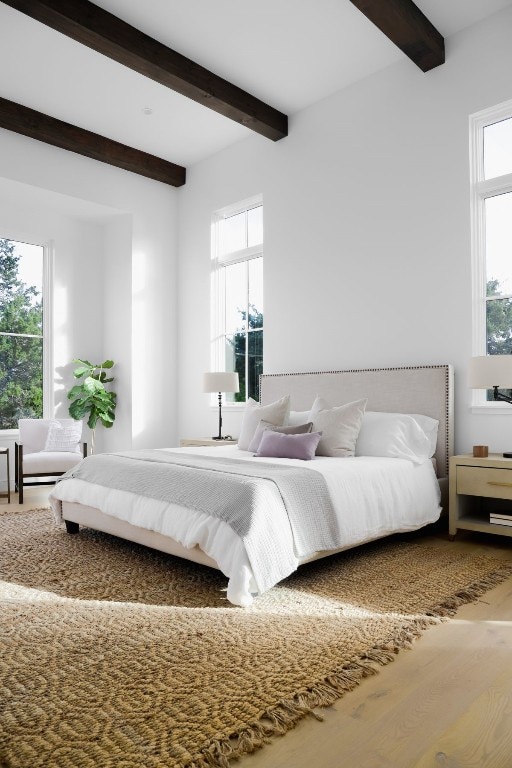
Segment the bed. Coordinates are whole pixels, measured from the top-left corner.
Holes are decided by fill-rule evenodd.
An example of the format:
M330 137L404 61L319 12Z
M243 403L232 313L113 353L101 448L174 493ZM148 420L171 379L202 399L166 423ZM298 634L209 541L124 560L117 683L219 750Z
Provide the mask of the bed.
M62 478L49 496L58 523L65 523L68 533L77 533L81 524L158 550L221 570L227 576L227 600L236 605L250 606L255 595L268 589L302 564L393 533L414 530L436 521L446 506L449 456L453 453L453 370L447 365L287 374L263 374L260 379L260 412L289 397L286 423L304 421L318 396L335 412L348 403L365 401L365 415L419 414L437 423L430 459L414 462L400 456L360 455L344 458L316 456L312 462L294 458L255 458L254 452L233 446L193 447L155 451L88 457L79 467L91 470L91 460L106 478L113 471L107 462L116 460L129 466L129 479L111 488L94 474L92 483L86 473ZM253 495L248 503L255 520L251 534L244 537L240 521L235 526L218 510L217 497L238 499L241 487ZM170 500L158 490L166 465L171 463L175 486L187 489L186 503L182 494ZM207 488L213 506L209 510L196 503L196 483L191 481L199 471L212 485ZM237 489L228 490L226 474L236 474ZM326 507L325 520L331 514L335 533L326 529L322 504ZM287 508L289 499L299 507L292 515ZM301 539L302 518L310 530ZM281 488L275 477L284 478Z

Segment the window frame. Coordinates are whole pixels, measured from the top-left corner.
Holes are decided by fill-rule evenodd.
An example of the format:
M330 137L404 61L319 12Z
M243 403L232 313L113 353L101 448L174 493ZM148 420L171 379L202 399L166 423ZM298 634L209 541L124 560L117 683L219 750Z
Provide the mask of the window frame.
M39 238L24 234L12 233L2 234L2 238L14 242L25 243L43 248L43 279L42 290L43 314L43 418L52 418L54 409L54 384L53 380L54 374L53 325L53 287L54 265L54 244L52 240L41 242ZM0 438L15 438L18 434L19 430L15 428L5 429L0 429Z
M239 263L246 263L257 258L263 258L264 248L264 236L262 243L226 253L222 253L222 241L220 227L222 221L230 217L263 205L263 195L258 195L215 211L212 215L211 231L211 371L225 371L224 341L226 336L225 309L226 304L225 287L221 278L223 268ZM235 402L231 401L223 403L223 408L238 410L244 408L247 401L248 394L246 389L246 402ZM246 355L246 379L247 377L247 353ZM213 395L210 404L215 405ZM264 328L260 332L264 333Z
M501 121L512 118L512 100L471 115L469 119L470 145L470 193L471 239L472 289L472 356L486 355L486 307L487 301L486 278L486 232L485 203L487 199L503 194L512 193L512 172L485 180L484 165L484 129L488 126ZM471 408L473 412L490 412L512 416L512 409L502 402L486 401L485 390L472 390Z

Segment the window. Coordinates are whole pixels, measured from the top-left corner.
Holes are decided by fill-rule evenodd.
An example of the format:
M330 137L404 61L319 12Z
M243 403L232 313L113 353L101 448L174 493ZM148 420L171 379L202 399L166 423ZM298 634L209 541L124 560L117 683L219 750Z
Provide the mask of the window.
M470 120L471 160L472 255L473 259L473 355L495 355L512 354L512 101L498 107L473 115ZM487 393L486 400L493 400L491 389ZM475 399L475 404L483 404L484 400ZM475 392L475 398L483 397L482 393Z
M0 430L17 429L19 418L30 417L42 418L44 410L44 403L49 402L50 364L46 341L49 337L48 282L49 256L45 247L0 238Z
M212 251L213 277L212 316L213 334L213 370L239 372L240 392L226 397L228 402L244 402L250 397L259 400L259 376L263 370L263 208L261 198L257 198L214 213L212 230L213 234Z

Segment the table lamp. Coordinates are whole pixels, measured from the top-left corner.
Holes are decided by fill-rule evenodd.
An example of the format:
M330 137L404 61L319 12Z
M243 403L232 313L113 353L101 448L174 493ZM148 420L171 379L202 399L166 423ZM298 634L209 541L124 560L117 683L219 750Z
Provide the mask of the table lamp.
M239 382L238 373L234 372L209 372L204 374L203 383L203 392L218 392L219 416L218 435L213 437L214 440L222 440L222 393L235 393L239 392Z
M474 357L470 359L468 374L468 381L470 388L477 389L493 389L495 401L500 401L512 404L512 398L499 392L499 389L512 389L512 355L505 354L503 355L490 355ZM508 452L504 452L503 456L507 458L512 458L512 451Z

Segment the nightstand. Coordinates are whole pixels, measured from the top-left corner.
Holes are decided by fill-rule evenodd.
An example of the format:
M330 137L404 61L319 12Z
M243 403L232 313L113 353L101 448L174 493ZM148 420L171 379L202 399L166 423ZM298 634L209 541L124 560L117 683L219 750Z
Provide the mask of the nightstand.
M512 459L505 458L500 454L491 454L486 458L476 458L469 454L451 457L449 475L450 498L449 507L449 535L452 540L458 530L468 530L496 534L504 536L512 536L512 525L502 525L490 522L490 513L502 514L507 513L512 514Z
M197 439L180 439L180 447L205 446L235 445L236 445L238 441L233 439L224 439L218 440L210 438L199 438Z

